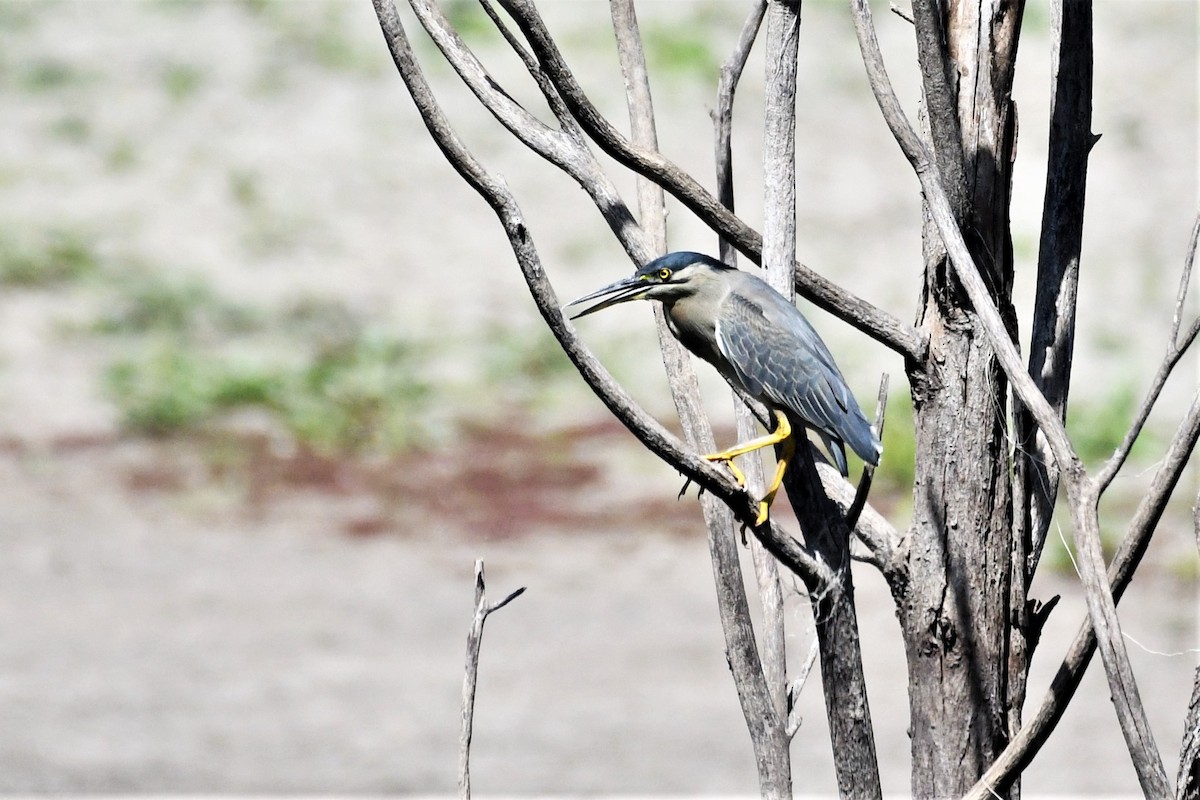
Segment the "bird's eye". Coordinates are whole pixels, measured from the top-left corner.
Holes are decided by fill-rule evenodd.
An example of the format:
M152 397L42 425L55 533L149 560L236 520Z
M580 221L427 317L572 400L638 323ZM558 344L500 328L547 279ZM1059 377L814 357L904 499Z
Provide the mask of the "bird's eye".
M671 270L667 268L663 268L659 270L658 275L659 278L664 281L670 278L671 274Z

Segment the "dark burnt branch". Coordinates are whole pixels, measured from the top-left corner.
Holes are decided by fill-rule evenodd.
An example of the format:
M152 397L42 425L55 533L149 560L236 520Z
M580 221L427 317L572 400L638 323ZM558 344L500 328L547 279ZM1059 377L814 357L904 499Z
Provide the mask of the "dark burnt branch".
M900 106L884 67L867 0L850 0L860 45L870 84L887 124L917 175L929 209L955 272L1006 376L1044 434L1066 480L1072 515L1072 529L1079 556L1080 575L1117 714L1143 790L1148 796L1161 797L1169 793L1168 779L1134 678L1109 585L1105 578L1098 517L1099 487L1088 476L1065 431L1065 427L1029 375L963 237L937 167Z
M1092 79L1092 11L1089 3L1052 3L1052 96L1047 175L1041 231L1028 372L1060 419L1066 419L1074 346L1076 310L1084 219L1088 157L1097 137L1091 133ZM1026 556L1025 576L1031 576L1040 558L1058 490L1059 470L1047 449L1039 443L1026 415L1020 411L1018 436L1027 462L1023 488L1029 505L1029 552Z
M875 467L866 464L852 503L846 514L848 527L853 530L856 526L860 516L866 505L874 475ZM877 401L876 416L874 426L878 437L882 440L884 427L888 392L889 376L885 373L881 378Z

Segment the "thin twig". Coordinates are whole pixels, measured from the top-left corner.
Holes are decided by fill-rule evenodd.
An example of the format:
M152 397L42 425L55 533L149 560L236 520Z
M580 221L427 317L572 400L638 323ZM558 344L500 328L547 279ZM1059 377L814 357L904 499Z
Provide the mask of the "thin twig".
M788 712L785 732L789 740L793 739L802 724L802 718L800 712L799 697L815 665L819 651L819 643L815 638L810 647L809 653L804 663L796 676L787 686L787 694Z
M1172 323L1165 354L1146 396L1139 408L1129 429L1120 445L1097 475L1096 480L1102 492L1108 487L1126 461L1166 383L1175 366L1190 347L1200 332L1200 319L1194 320L1181 339L1180 333L1194 262L1200 242L1200 214L1194 224L1176 296Z
M911 24L915 24L915 20L910 11L906 11L898 6L893 1L889 5L889 10L897 16Z
M741 30L736 46L728 59L721 67L716 106L712 114L715 133L715 160L719 202L732 213L736 210L734 192L732 152L732 114L735 94L751 50L760 30L767 6L766 0L755 0ZM719 258L731 266L736 266L736 249L726 237L719 237Z
M482 638L485 622L490 614L502 608L525 592L526 587L520 587L498 602L491 605L486 601L483 560L476 560L474 568L475 600L471 626L468 634L462 695L460 745L459 750L459 782L460 796L465 800L470 800L471 793L470 772L470 752L473 734L473 718Z
M860 516L867 502L874 475L875 467L869 464L864 466L863 474L851 505L847 512L847 526L853 531L856 527ZM885 372L881 378L877 399L876 415L874 428L878 437L882 441L885 419L886 405L888 394L889 375Z

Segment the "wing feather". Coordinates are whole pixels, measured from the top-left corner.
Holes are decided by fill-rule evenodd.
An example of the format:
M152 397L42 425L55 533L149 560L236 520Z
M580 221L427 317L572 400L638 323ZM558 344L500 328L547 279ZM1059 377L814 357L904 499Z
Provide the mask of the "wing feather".
M733 374L749 394L766 403L789 410L803 422L838 442L845 441L864 459L874 463L878 457L877 440L826 346L801 313L775 292L753 292L754 301L744 291L730 293L721 305L715 330L718 348L728 363Z

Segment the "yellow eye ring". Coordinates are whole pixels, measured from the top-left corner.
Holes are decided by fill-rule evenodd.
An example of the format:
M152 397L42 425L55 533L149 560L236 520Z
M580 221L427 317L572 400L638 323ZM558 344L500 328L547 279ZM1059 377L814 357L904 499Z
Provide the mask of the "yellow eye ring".
M658 275L659 278L664 281L670 278L671 274L671 270L667 268L663 268L659 270Z

